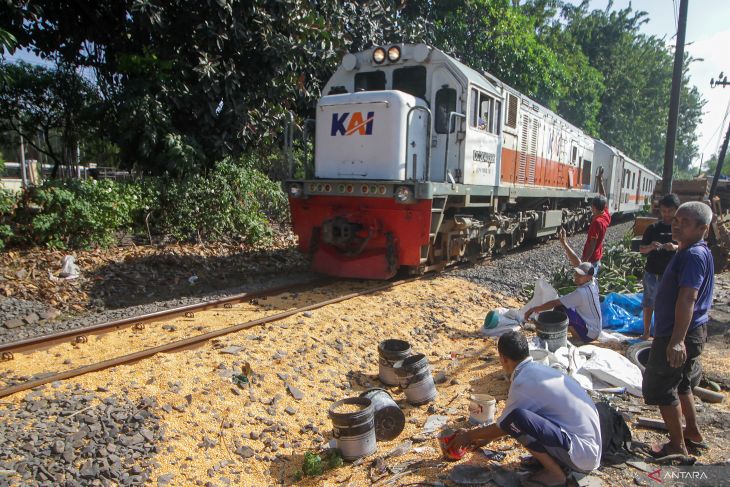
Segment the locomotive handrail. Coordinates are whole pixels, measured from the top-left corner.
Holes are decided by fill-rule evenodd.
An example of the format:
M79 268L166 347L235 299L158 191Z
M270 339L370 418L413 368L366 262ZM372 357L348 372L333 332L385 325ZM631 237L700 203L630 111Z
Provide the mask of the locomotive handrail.
M466 121L466 115L456 112L450 112L448 129L445 147L444 173L444 178L443 182L447 182L447 178L448 174L447 172L448 162L448 149L450 136L451 132L451 128L453 123L454 117L458 117L462 118ZM456 129L454 126L454 130L456 133Z
M377 101L364 101L352 102L344 103L346 105L357 105L364 104L368 105L377 104L384 104L389 109L390 102L386 100L379 100L381 101L375 100ZM329 104L318 104L319 108L321 109L325 107L342 106L343 103L327 103Z
M408 147L410 124L409 124L412 113L417 110L425 111L428 117L427 122L428 131L426 139L426 160L424 176L424 180L428 181L430 178L430 158L431 124L431 120L432 116L429 108L424 106L414 106L408 111L406 119L406 136L405 141L406 145L405 158L405 178L408 179ZM417 165L414 164L413 172L414 172L412 180L417 180Z

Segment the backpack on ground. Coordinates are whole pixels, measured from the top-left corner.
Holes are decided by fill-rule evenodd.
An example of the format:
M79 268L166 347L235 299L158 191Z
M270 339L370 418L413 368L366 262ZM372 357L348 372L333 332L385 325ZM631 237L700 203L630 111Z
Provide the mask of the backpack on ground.
M630 430L623 416L612 406L606 401L602 401L595 404L598 412L601 432L602 446L602 452L601 465L613 465L624 462L628 457L632 456L630 451L631 447L632 435Z

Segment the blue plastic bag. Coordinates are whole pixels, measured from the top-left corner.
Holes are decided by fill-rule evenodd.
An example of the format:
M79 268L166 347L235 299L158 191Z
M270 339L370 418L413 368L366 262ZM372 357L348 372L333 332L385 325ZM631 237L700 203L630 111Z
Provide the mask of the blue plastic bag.
M643 293L627 294L609 293L601 304L602 324L603 328L613 330L620 333L639 334L643 334L643 309L641 305ZM652 326L653 324L653 315L652 317Z

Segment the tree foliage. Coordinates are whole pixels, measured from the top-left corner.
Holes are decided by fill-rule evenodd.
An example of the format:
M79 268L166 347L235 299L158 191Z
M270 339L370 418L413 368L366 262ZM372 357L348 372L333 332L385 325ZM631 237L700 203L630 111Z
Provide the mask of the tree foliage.
M630 7L619 10L611 10L611 4L604 10L589 10L589 1L584 0L579 6L567 4L562 8L561 17L543 37L549 46L571 46L585 55L589 63L602 74L605 89L600 98L598 117L598 135L608 143L616 146L651 169L662 172L673 62L673 53L668 50L663 39L640 33L640 27L648 20L645 12L635 11ZM701 109L704 103L696 88L690 86L686 68L691 59L687 58L683 80L680 117L675 159L679 168L686 169L697 151L695 130L701 120Z
M78 74L72 66L66 65L49 68L19 62L15 64L0 64L0 77L3 81L0 93L0 120L3 126L24 137L27 143L53 160L56 165L67 164L73 160L79 142L95 129L98 120L96 112L97 93L90 82ZM61 146L51 142L56 133L60 135ZM43 142L39 142L39 133Z
M590 10L588 0L576 6L555 0L415 0L396 2L388 0L164 0L123 0L109 1L75 0L23 0L0 5L0 33L17 45L65 65L92 69L100 98L97 125L103 129L101 135L119 147L119 157L128 168L136 164L150 173L194 174L209 171L217 161L255 151L265 155L278 138L291 110L299 123L311 115L321 89L343 54L390 42L427 42L447 51L477 70L487 71L566 117L571 122L657 170L662 163L673 55L662 40L639 32L647 16L630 8ZM695 131L701 116L702 99L685 74L677 149L677 166L686 167L697 152Z

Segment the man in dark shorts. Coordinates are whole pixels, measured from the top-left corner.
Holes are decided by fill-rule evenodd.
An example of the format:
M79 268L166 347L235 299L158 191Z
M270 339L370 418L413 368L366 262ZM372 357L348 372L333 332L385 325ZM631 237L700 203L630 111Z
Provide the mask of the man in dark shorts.
M582 262L590 262L593 266L595 270L593 275L597 277L600 267L600 263L603 252L603 244L607 228L610 224L611 220L607 205L607 200L605 196L597 195L591 201L592 220L589 227L586 242L581 257L572 249L568 243L565 231L562 228L559 233L559 239L572 266L577 266Z
M712 218L712 212L708 206L700 202L687 202L679 207L672 221L672 235L679 249L666 268L657 291L655 313L655 335L644 374L642 390L646 405L658 405L669 434L669 442L653 450L654 455L660 457L672 454L688 454L688 449L695 451L705 446L702 435L698 427L692 389L699 381L701 373L699 358L707 337L706 325L711 307L714 282L714 267L712 255L703 239L707 232ZM683 431L681 417L685 418L686 426Z
M643 296L642 300L644 331L641 339L646 340L650 339L650 331L654 306L654 302L659 282L669 262L676 252L678 245L672 241L671 222L680 204L678 197L674 194L667 194L659 200L660 220L645 229L639 251L647 257L643 281Z
M463 447L477 447L508 435L512 436L532 454L534 459L544 468L521 482L525 486L550 486L565 485L566 475L562 468L587 473L599 467L602 451L602 443L599 417L595 404L577 381L546 365L535 363L530 356L526 338L519 332L511 331L502 335L498 342L498 356L503 369L510 377L510 388L502 414L495 423L466 430L459 430L446 448L457 450Z

